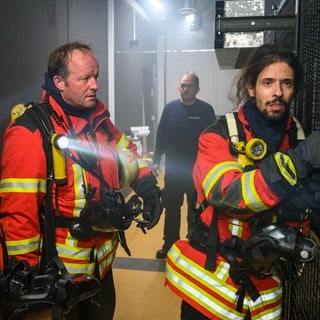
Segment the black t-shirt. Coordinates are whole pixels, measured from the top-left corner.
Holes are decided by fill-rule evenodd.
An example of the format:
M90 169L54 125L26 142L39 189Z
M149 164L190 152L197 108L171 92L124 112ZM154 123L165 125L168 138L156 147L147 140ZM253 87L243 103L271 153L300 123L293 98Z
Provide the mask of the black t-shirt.
M167 103L162 113L158 128L155 152L153 159L155 163L159 163L162 155L165 155L166 163L165 161L166 170L171 168L175 170L179 168L185 167L189 169L192 168L198 151L198 139L203 130L215 120L216 116L213 108L210 104L198 99L191 105L184 105L179 98L168 103Z

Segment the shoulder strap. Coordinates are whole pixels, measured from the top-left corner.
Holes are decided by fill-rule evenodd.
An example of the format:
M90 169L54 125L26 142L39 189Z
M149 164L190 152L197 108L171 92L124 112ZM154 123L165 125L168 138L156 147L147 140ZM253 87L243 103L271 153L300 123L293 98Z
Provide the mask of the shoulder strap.
M235 116L233 112L229 113L228 113L225 115L227 123L229 134L229 135L231 142L235 144L235 143L239 142L239 139L238 128Z
M296 125L297 131L297 140L304 140L305 138L305 134L303 129L302 126L299 121L296 117L292 116L293 119Z
M225 115L226 120L230 139L231 143L230 148L232 154L235 155L235 150L233 146L237 144L240 141L246 141L245 133L242 125L238 117L238 112L230 112Z
M23 312L33 303L42 303L45 301L53 305L51 317L54 320L62 319L63 308L69 309L81 301L95 296L100 290L100 283L98 279L93 276L82 274L70 275L65 266L58 256L56 248L55 227L54 217L52 205L53 159L51 141L51 137L54 132L54 128L50 116L49 109L44 105L39 105L35 103L29 103L22 111L18 118L22 113L31 118L40 131L42 136L44 150L46 155L47 167L47 185L44 209L39 213L43 222L43 230L44 239L42 245L42 249L40 265L40 271L38 275L32 275L32 281L28 293L20 295L15 313ZM23 276L17 284L23 284ZM21 310L19 303L23 306ZM38 292L39 287L42 291Z
M40 265L40 272L44 272L47 267L49 262L58 256L56 248L55 227L52 203L52 190L53 168L53 161L51 144L50 140L52 135L54 132L54 128L50 118L49 110L47 109L45 104L39 104L32 102L27 105L23 113L27 116L30 117L39 129L42 137L44 151L46 156L47 168L47 187L45 201L45 205L43 208L43 230L44 240L42 246L42 251Z
M226 114L226 119L230 138L232 143L236 143L240 141L245 141L245 135L243 127L238 117L238 112L231 112Z

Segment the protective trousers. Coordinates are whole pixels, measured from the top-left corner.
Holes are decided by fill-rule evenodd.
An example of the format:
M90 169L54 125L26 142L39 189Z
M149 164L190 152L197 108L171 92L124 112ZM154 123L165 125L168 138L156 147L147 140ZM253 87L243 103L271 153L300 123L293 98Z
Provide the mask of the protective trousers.
M163 248L167 251L175 241L180 239L181 213L181 208L183 204L184 200L184 196L186 193L187 201L187 220L188 234L194 222L194 212L192 208L192 203L194 199L195 193L192 177L191 173L187 175L176 175L172 173L166 173L164 180L164 187L162 199L165 210L164 231L164 244Z

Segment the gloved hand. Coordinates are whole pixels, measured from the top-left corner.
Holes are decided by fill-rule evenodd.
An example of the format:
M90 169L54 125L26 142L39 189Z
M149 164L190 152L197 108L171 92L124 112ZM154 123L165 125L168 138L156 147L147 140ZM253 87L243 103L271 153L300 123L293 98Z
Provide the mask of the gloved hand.
M317 201L316 196L315 198L315 193L311 191L308 185L307 185L298 190L290 193L288 197L284 198L279 205L275 208L277 217L279 222L284 222L288 221L293 222L301 222L309 218L310 214L315 209L320 206L320 201Z
M316 202L317 201L319 201L318 206L319 210L320 208L320 170L315 170L311 173L310 178L308 185L309 189L314 193Z
M163 208L161 201L161 192L154 175L148 175L139 180L135 183L134 188L135 192L143 199L143 208L142 215L144 219L150 223L146 226L148 230L154 227L159 221Z
M289 193L294 192L296 187L300 187L300 183L304 183L305 180L308 180L308 176L313 169L320 168L320 131L316 131L304 140L300 142L298 146L293 149L290 149L284 152L277 152L263 160L260 165L260 170L268 186L272 189L274 193L282 197L286 197Z
M293 149L293 150L301 164L301 165L305 167L307 171L311 171L311 170L316 168L320 168L320 131L315 131L309 136L304 140L299 143L298 146ZM288 154L292 154L292 149L291 152L289 150Z

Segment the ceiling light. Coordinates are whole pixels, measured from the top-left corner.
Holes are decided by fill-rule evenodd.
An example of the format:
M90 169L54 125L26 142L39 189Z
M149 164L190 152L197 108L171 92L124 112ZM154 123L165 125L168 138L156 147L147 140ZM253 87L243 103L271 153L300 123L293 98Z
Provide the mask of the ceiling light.
M185 0L181 1L181 6L178 10L178 12L182 15L188 15L196 13L196 7L195 0Z

